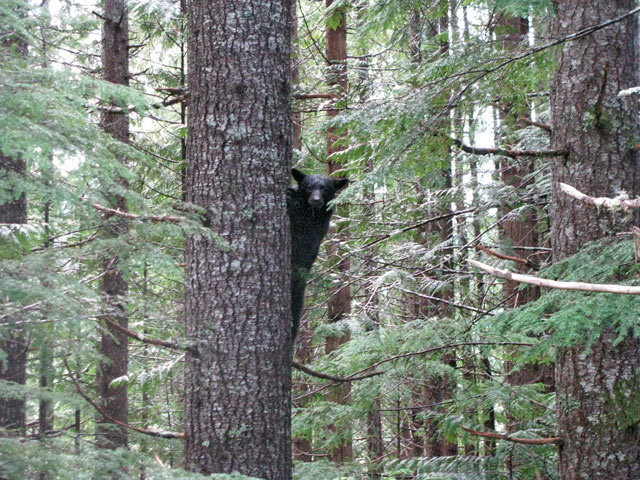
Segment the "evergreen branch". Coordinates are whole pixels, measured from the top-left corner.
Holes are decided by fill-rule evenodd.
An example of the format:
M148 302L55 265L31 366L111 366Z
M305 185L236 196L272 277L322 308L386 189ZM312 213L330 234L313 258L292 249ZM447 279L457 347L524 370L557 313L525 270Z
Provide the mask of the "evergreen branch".
M112 417L105 412L104 409L91 399L88 395L84 393L77 380L73 374L65 356L62 359L64 364L78 394L83 398L104 418L122 427L144 434L155 437L172 439L177 438L184 439L184 433L168 432L164 432L137 427L118 420Z
M569 196L586 204L594 206L598 208L604 207L610 210L616 210L621 208L624 212L630 209L636 209L640 208L640 198L632 199L626 198L622 195L617 198L599 197L595 197L584 194L575 188L567 184L559 182L560 190Z
M575 291L580 291L617 294L630 295L640 295L640 287L636 286L632 286L608 284L596 284L580 282L568 282L545 279L529 275L513 273L507 270L501 269L473 260L467 260L470 265L495 277L538 286L548 288Z
M465 144L461 141L452 137L446 136L446 139L465 152L477 155L500 155L513 158L522 157L531 157L544 158L549 157L564 156L568 155L568 150L565 148L549 150L524 150L495 148L486 148L470 146Z
M523 264L528 266L532 266L529 261L520 257L502 254L480 244L477 244L473 246L478 250L482 251L490 255L500 259L508 260Z
M516 443L534 445L558 444L562 443L561 437L556 437L533 439L514 437L508 435L490 432L482 432L464 427L459 425L459 427L470 434L486 438L500 439Z
M296 361L292 361L293 368L308 374L308 375L323 379L330 380L337 383L351 382L383 374L385 372L379 372L375 371L370 373L359 376L351 377L353 376L344 377L340 377L320 372L315 371Z
M109 208L96 203L92 203L91 206L95 209L102 212L112 215L114 215L133 220L137 219L143 221L162 222L179 223L188 221L184 218L166 215L162 216L143 216L121 211L116 209Z

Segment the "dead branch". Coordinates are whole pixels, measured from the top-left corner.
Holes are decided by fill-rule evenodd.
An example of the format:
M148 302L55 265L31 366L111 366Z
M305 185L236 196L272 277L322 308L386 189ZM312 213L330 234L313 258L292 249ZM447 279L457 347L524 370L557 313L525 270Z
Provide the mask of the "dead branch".
M595 284L580 282L566 282L540 278L531 275L519 274L511 272L507 270L501 269L473 260L468 260L468 264L495 277L506 279L547 288L576 291L620 294L633 295L640 295L640 287L636 286L617 285L609 284Z
M573 198L578 200L588 205L594 206L598 208L604 207L610 210L616 210L621 209L626 212L630 209L635 209L640 208L640 198L632 199L627 198L624 194L619 196L618 198L598 197L593 197L585 194L576 189L576 188L564 183L559 182L558 184L562 192Z
M187 221L188 220L184 218L166 215L162 216L143 216L130 213L119 210L106 207L96 203L92 203L91 206L95 209L102 212L134 220L137 219L143 221L162 222L179 223Z
M512 437L508 435L490 432L482 432L474 430L462 426L458 426L462 429L470 434L486 438L500 439L516 443L534 445L559 444L562 442L561 437L555 437L535 439Z
M568 150L565 148L550 150L524 150L495 148L485 148L469 146L465 144L461 141L452 137L445 136L450 142L465 152L477 155L500 155L513 158L520 157L534 157L541 158L563 156L568 155Z
M529 261L520 257L502 254L480 244L475 244L474 247L478 250L482 251L490 255L500 259L508 260L523 264L528 266L532 266Z
M292 361L292 366L296 369L314 377L333 381L338 383L351 382L380 375L384 372L372 372L359 376L339 377L324 373L313 370L295 361Z
M164 432L136 427L116 419L107 414L104 410L87 395L84 393L72 372L65 357L63 357L63 362L78 394L84 398L100 415L111 422L123 427L137 432L156 437L173 439L174 438L184 438L184 433L168 432Z
M291 95L295 99L332 99L339 98L339 95L332 93L320 93L316 94L297 94Z
M144 337L122 326L116 322L104 316L100 319L104 320L112 326L129 337L138 341L144 343L167 348L175 350L184 351L188 350L185 347L181 346L177 343L173 342L168 342L150 338Z

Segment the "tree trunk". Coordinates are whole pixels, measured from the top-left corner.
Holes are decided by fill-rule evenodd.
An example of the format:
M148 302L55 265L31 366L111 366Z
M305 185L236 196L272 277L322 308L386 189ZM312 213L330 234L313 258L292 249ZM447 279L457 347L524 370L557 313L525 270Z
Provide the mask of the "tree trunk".
M127 382L123 380L113 383L115 379L124 378L128 372L128 337L110 324L103 324L100 348L101 360L98 368L97 383L101 406L109 417L124 423L128 422ZM103 9L102 54L103 75L105 80L114 84L129 85L128 26L128 14L125 0L105 0ZM102 278L101 290L103 295L104 317L127 328L128 324L126 308L126 298L128 294L128 284L119 267L120 258L116 252L110 252L102 261L105 274ZM100 417L98 421L99 445L108 448L126 447L128 438L127 431L109 419ZM121 142L129 143L129 119L127 114L105 112L101 116L102 129ZM107 220L104 230L104 238L116 238L126 234L129 228L127 220L120 218ZM109 193L109 186L105 186L111 207L123 211L127 211L126 200L121 195ZM120 184L126 187L126 182L120 178Z
M19 184L25 180L26 168L26 163L22 158L8 156L0 152L0 177L3 196L8 194L12 200L0 205L0 224L27 224L27 198ZM19 317L14 315L0 331L0 350L7 356L0 361L0 380L24 385L26 381L26 368L28 341ZM0 391L0 428L6 429L17 434L23 434L25 429L25 397L4 397ZM27 53L27 43L14 32L6 32L0 27L0 63L11 56L26 57ZM3 258L20 256L22 252L7 247L2 249L7 254ZM19 15L25 13L18 11Z
M187 201L204 208L209 232L189 235L185 244L186 282L185 329L191 348L186 356L185 387L185 456L187 469L205 474L237 472L266 479L291 479L291 386L290 241L285 192L289 184L291 160L290 77L291 1L243 0L220 2L195 0L189 3L188 22L189 83Z
M632 197L638 196L639 175L638 154L632 149L639 127L637 96L617 99L619 90L640 85L637 17L631 17L584 38L565 44L558 52L558 67L550 92L553 133L553 148L561 147L569 149L568 157L555 159L552 165L553 184L552 239L554 260L559 261L576 252L586 242L610 236L629 229L631 218L604 210L589 208L559 191L558 182L566 182L591 195L613 197L624 190ZM563 442L558 455L561 479L640 479L640 434L637 411L640 371L640 339L629 336L617 345L612 328L606 330L588 351L577 347L560 351L556 363L557 411L560 436ZM634 1L563 0L554 2L558 16L551 19L551 34L559 37L622 15L636 6Z
M346 15L344 9L340 10L341 22L335 30L327 26L327 36L326 57L329 62L328 68L327 85L335 90L341 99L345 98L348 86L347 73ZM329 322L334 323L342 320L351 311L351 294L349 285L338 285L329 297L327 313ZM328 249L330 261L336 265L336 270L341 274L339 282L343 283L350 269L350 262L340 249L339 242L347 239L347 231L343 226L336 234L336 238L330 241ZM344 133L341 129L329 128L327 132L327 147L328 169L330 174L340 170L341 165L336 163L331 159L332 155L344 149L344 145L335 145ZM340 444L329 452L329 458L333 461L338 463L351 460L353 453L349 432L348 439L342 440ZM348 381L331 388L329 399L339 404L348 404L350 397L351 386ZM343 344L349 341L350 337L349 332L339 337L327 337L326 350L327 354L337 349ZM348 211L343 207L337 211L342 216L348 215ZM339 111L331 110L326 115L330 118L337 115ZM327 9L331 6L334 0L326 0Z

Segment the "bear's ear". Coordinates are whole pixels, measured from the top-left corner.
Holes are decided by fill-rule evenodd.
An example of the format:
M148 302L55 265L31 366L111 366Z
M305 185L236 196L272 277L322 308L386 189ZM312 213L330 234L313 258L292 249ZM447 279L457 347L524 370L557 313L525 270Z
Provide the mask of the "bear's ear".
M338 191L348 185L349 181L347 178L340 178L342 179L338 179L334 180L334 184L336 191Z
M301 183L305 177L306 175L298 170L294 168L292 168L292 175L296 181L297 183Z

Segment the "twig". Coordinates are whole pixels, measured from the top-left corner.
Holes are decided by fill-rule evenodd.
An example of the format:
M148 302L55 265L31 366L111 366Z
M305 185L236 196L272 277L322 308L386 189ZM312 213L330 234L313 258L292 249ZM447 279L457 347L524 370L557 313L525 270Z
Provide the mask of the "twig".
M375 376L380 375L384 372L371 372L367 374L359 376L350 377L339 377L324 373L315 371L295 361L292 361L292 366L296 369L303 372L315 377L328 380L339 383L350 382L372 377Z
M530 266L530 262L527 260L520 257L507 255L499 253L484 246L480 244L477 244L473 246L478 250L482 251L490 255L500 259L509 260L526 265Z
M114 418L109 415L96 403L87 395L82 390L77 380L73 374L69 365L65 357L63 357L63 362L78 394L84 398L100 415L111 422L123 427L137 432L156 437L173 439L174 438L185 438L183 433L156 431L133 426Z
M405 293L413 295L433 301L446 304L451 306L457 308L463 309L487 315L493 315L493 313L473 307L465 305L452 302L439 297L430 296L425 294L404 289L404 288L396 286L395 288Z
M573 198L583 202L583 203L597 207L604 207L611 210L615 210L620 208L624 211L640 208L640 198L630 199L621 196L620 198L594 197L587 195L581 192L574 187L564 183L559 182L558 184L562 192Z
M122 326L116 322L105 316L102 316L101 319L105 321L129 337L143 343L150 344L167 348L182 351L184 351L188 349L182 346L177 343L173 342L168 342L150 338L143 337L136 333Z
M474 430L462 426L458 426L462 429L470 434L486 438L500 439L516 443L534 445L559 444L562 442L561 437L555 437L535 439L522 438L516 437L512 437L508 435L490 432L482 432Z
M143 221L162 222L179 223L187 221L188 220L184 218L166 215L162 216L143 216L130 213L119 210L106 207L96 203L92 203L91 206L95 209L102 212L134 220L137 219Z
M468 260L468 264L495 277L506 279L547 288L576 291L581 291L618 294L635 295L640 295L640 287L636 286L617 285L609 284L595 284L580 282L566 282L540 278L531 275L519 274L511 272L507 270L496 268L474 260Z
M512 158L521 157L537 157L542 158L549 157L564 156L568 155L568 150L565 148L549 150L523 150L511 149L474 147L465 144L461 141L452 137L444 136L452 143L462 150L468 153L478 155L498 155L507 156Z

